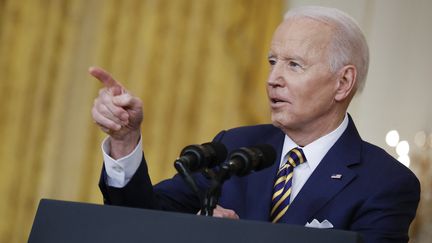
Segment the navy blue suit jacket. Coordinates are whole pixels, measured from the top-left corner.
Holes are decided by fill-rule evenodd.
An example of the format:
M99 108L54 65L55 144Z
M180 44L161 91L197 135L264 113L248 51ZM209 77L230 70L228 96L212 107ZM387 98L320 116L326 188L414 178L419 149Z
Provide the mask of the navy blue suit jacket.
M362 234L365 242L407 242L409 226L415 215L420 195L420 183L413 173L383 150L362 140L350 117L348 128L324 157L290 206L282 221L289 224L304 225L316 218L320 222L326 219L338 229L357 231ZM232 209L243 219L268 221L270 209L273 183L278 167L285 135L281 130L271 125L252 126L236 128L219 133L214 140L224 143L229 151L240 147L261 144L271 144L278 152L276 163L271 167L244 177L233 177L224 184L219 203L222 207ZM103 194L105 203L109 204L194 213L200 209L199 200L178 175L152 187L144 158L138 170L125 188L114 188L106 185L102 176L100 187ZM207 187L207 180L202 176L197 174L196 179L201 187ZM342 174L341 179L331 179L333 174Z

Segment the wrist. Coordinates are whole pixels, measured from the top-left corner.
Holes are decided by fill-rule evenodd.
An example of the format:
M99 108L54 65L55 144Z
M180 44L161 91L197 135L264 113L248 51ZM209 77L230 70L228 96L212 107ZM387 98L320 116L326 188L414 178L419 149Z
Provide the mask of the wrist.
M114 159L119 159L124 157L130 154L136 147L139 142L141 134L140 130L139 129L135 131L131 131L130 133L124 135L121 139L115 138L112 135L110 138L110 156Z

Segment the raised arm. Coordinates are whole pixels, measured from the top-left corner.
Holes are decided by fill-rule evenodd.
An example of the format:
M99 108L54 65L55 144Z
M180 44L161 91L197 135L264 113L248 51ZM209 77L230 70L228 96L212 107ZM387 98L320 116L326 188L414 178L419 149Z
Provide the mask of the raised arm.
M134 96L128 91L106 71L98 67L91 67L88 72L105 86L99 91L99 96L95 99L92 111L92 115L95 122L104 132L110 136L110 156L115 159L121 158L132 152L136 146L139 140L141 132L140 127L143 117L142 101L138 97Z

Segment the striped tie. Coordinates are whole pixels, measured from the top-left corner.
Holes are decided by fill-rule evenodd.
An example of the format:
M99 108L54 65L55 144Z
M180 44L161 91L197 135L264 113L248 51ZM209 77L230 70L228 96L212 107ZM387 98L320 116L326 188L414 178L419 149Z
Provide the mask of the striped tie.
M290 203L290 198L292 182L293 170L296 166L306 161L303 151L299 148L293 148L287 155L287 161L279 170L276 177L276 181L274 185L272 200L272 206L270 216L270 221L273 223L277 223L287 211L289 207Z

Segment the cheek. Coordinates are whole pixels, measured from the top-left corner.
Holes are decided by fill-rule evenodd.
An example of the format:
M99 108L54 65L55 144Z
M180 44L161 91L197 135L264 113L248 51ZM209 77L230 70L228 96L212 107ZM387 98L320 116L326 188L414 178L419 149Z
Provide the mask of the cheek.
M334 103L334 98L335 94L333 90L328 86L321 86L321 88L312 92L310 92L309 100L305 101L305 106L309 108L308 110L313 113L321 113L328 110Z
M317 80L314 82L309 82L301 87L297 87L295 91L295 110L299 113L304 113L315 112L318 110L325 109L329 106L334 103L335 90L332 84L328 83L330 81L326 79L327 83L321 80Z
M337 88L336 86L336 82L331 80L326 81L328 82L323 82L320 86L316 85L321 88L315 90L317 91L313 92L315 93L314 95L321 100L333 101L335 97Z

